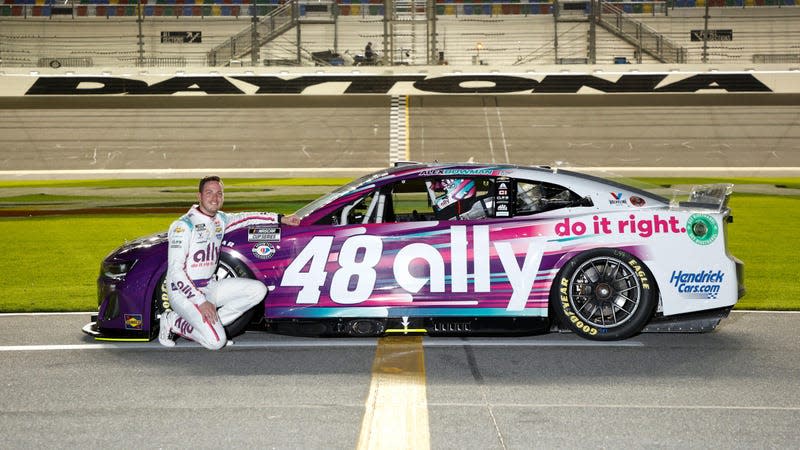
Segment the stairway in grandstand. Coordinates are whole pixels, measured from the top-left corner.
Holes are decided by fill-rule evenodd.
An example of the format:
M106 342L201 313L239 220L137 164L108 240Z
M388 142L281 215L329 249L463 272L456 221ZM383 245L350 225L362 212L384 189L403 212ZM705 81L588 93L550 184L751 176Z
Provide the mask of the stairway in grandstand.
M262 46L272 41L301 24L333 24L336 20L334 1L321 1L315 4L305 3L301 4L297 1L292 1L276 6L274 9L257 20L254 25L250 25L224 42L209 50L207 54L207 61L209 66L229 66L234 61L258 51ZM300 62L302 49L298 47L297 54L297 64Z
M432 0L383 0L386 7L385 21L388 28L381 51L385 52L382 59L385 64L397 65L434 64L437 59L435 18L436 12L436 2Z
M639 52L647 54L662 63L685 63L687 58L687 50L642 22L628 15L620 5L601 1L601 12L597 17L597 24L603 28L637 48Z
M517 60L514 65L519 65L542 59L553 55L557 64L583 64L595 62L600 41L608 38L595 34L593 43L591 29L592 14L590 2L583 0L563 0L557 3L559 9L554 9L553 14L556 24L563 24L553 30L557 36L552 43L535 49ZM607 32L616 39L624 42L634 50L634 61L643 62L642 55L648 55L654 62L667 63L685 63L687 55L686 49L647 25L634 14L628 14L626 8L637 6L639 14L646 13L645 7L653 8L653 4L639 5L610 3L600 0L600 10L596 15L595 24ZM581 30L588 39L584 37L580 37ZM610 45L604 41L605 47Z

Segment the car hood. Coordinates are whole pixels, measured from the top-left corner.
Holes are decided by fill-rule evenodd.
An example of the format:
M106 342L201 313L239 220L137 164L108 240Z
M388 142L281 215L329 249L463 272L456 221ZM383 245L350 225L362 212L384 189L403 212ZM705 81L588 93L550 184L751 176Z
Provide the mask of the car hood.
M110 253L106 258L115 257L123 257L132 253L141 251L165 243L168 238L167 232L161 232L131 240L125 243Z

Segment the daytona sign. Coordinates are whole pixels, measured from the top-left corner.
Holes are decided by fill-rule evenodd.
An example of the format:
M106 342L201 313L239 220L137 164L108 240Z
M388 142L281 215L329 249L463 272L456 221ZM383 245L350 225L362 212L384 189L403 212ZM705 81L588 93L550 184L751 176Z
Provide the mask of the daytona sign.
M306 75L290 78L263 75L221 76L178 76L166 79L151 77L146 80L127 77L93 76L56 76L40 77L25 91L24 96L72 95L184 95L188 94L235 95L318 94L320 86L338 94L381 94L404 95L436 94L517 94L640 93L687 93L708 92L731 93L736 92L759 93L777 92L751 73L722 73L680 74L649 73L617 75L612 78L579 74L550 74L537 76L484 74L431 76L422 74L374 75L345 74L339 75Z

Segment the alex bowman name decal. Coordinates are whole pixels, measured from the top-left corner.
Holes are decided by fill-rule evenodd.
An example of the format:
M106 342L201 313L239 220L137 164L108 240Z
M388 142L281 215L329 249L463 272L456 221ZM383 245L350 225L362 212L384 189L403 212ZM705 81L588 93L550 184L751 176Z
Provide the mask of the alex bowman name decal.
M774 92L754 74L746 73L670 74L647 73L618 75L615 81L592 75L551 74L534 76L485 74L430 76L420 74L398 75L305 75L287 79L274 76L180 76L164 79L149 76L146 80L127 77L85 76L68 76L38 77L32 86L24 93L28 96L57 95L165 95L185 94L240 95L311 94L308 89L327 83L337 83L330 86L331 93L346 94L388 94L391 89L393 95L450 94L533 94L621 93Z

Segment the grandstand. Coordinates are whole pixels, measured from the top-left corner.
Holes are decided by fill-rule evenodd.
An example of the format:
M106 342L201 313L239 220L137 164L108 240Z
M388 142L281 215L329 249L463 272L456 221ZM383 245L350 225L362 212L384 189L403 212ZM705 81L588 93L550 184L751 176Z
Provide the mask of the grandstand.
M800 10L792 0L709 0L708 20L704 0L603 2L593 11L591 1L577 0L546 1L426 0L397 0L385 3L377 0L295 0L291 2L222 0L146 0L139 3L129 0L2 0L0 7L0 67L36 67L62 70L74 67L198 67L339 64L362 52L366 42L371 41L386 65L528 66L561 64L676 63L800 63ZM312 55L328 51L341 58L315 59ZM385 21L386 4L395 8Z

